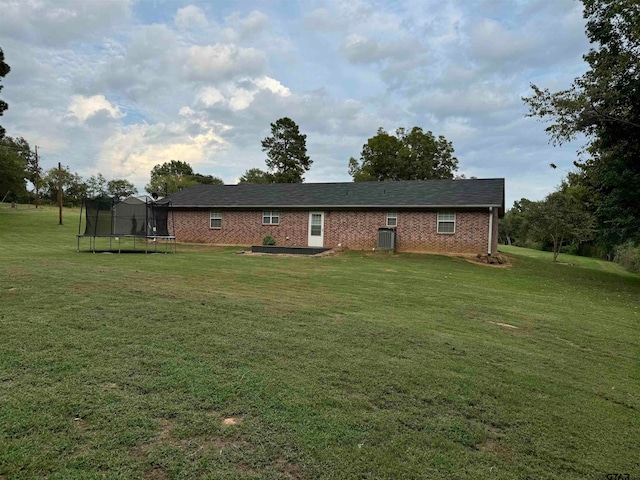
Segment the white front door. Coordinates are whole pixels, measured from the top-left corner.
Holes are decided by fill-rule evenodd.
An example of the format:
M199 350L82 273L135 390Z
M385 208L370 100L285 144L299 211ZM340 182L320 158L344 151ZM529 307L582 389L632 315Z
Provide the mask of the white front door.
M308 246L313 247L323 247L324 221L324 212L310 212L309 217L308 244Z

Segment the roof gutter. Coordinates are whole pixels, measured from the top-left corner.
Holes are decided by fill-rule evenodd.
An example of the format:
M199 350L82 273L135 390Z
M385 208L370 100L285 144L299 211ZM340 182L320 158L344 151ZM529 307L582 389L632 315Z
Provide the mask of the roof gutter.
M418 209L427 208L431 209L440 208L454 209L459 208L500 208L499 204L492 205L488 204L456 205L401 205L389 204L367 205L267 205L263 204L257 205L207 205L203 204L197 205L183 205L173 203L172 208L219 208L242 209L287 208L298 209L323 209L342 208L357 209L361 208L378 209L387 209L391 208L404 209Z

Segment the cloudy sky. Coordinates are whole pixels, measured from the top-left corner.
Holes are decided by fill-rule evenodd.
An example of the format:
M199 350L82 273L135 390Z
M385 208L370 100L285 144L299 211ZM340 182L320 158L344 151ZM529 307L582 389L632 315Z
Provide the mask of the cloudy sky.
M576 157L577 144L552 148L540 122L528 118L521 97L530 94L530 83L556 90L568 87L586 68L581 56L590 48L584 34L581 4L573 0L402 0L268 1L60 0L0 0L0 45L11 68L1 95L10 105L0 122L11 136L23 136L33 145L39 145L45 169L60 162L86 177L101 171L107 178L129 178L142 192L152 166L174 159L189 162L199 173L216 175L233 184L246 169L265 166L260 140L269 134L269 124L284 116L291 117L307 136L307 150L314 162L305 179L309 182L350 181L346 168L350 156L359 157L363 144L381 127L393 132L397 127L419 126L453 142L461 172L468 176L506 178L508 205L522 197L539 199L556 187Z

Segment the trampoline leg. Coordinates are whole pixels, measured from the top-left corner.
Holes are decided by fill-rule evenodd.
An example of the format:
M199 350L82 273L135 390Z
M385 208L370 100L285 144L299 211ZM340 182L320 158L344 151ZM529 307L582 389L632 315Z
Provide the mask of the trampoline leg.
M118 252L120 255L121 251L120 236L119 238L118 236L119 248Z

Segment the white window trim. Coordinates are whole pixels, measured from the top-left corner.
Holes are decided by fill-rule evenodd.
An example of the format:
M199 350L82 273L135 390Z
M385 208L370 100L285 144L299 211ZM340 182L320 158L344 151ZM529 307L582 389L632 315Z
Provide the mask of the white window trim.
M456 212L449 212L443 211L445 212L437 212L437 234L451 235L455 234L456 230L456 225L457 221L456 216ZM441 231L440 225L445 224L453 223L453 231L451 232L445 231ZM453 215L453 219L446 218L441 219L441 215Z
M222 213L221 211L211 210L210 213L210 223L209 225L210 229L214 229L217 230L222 229ZM220 226L213 227L213 220L220 220Z
M390 228L394 228L397 227L398 223L398 213L396 212L387 212L386 215L386 226ZM392 226L389 221L391 217L393 220L394 218L395 222Z
M279 225L280 223L280 211L276 211L272 210L273 211L263 211L262 214L262 224L265 225ZM265 217L269 217L269 222L265 222ZM277 222L273 222L274 217L278 219Z

